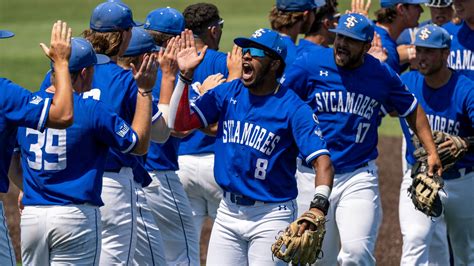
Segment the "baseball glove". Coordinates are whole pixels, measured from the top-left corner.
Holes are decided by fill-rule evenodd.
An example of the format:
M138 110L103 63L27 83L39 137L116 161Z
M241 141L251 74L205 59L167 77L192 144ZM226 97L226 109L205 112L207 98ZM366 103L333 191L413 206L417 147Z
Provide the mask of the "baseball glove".
M271 247L273 255L286 262L291 262L294 264L299 264L303 265L315 263L316 259L320 257L323 239L325 234L325 217L310 210L308 210L295 221L290 224L282 234L278 237L276 241ZM309 222L314 230L307 229L301 236L297 236L300 224L304 221Z
M439 190L443 188L444 184L443 179L439 175L435 174L431 177L427 175L428 169L426 162L417 162L414 166L412 170L412 185L408 188L408 192L416 209L424 213L429 216L435 217L439 217L442 213L443 209L439 194Z
M468 146L467 142L463 138L438 131L433 131L433 139L436 146L439 157L443 166L443 171L445 171L454 165L457 161L463 157L468 150ZM427 160L427 154L426 150L422 147L417 137L415 135L413 138L413 143L416 149L414 155L417 161L426 162Z

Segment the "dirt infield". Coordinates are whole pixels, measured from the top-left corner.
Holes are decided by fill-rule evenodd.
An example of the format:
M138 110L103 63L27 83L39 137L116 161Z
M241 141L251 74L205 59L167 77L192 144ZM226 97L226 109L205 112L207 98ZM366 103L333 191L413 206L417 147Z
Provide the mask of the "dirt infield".
M400 153L401 139L392 137L382 137L379 142L379 151L380 155L377 164L379 168L381 196L384 216L382 225L380 229L376 250L377 265L399 265L401 250L401 237L398 219L398 208L399 190L402 177ZM20 231L19 228L19 214L17 210L16 196L19 191L11 185L10 192L6 195L1 195L0 198L4 203L5 207L5 214L7 219L18 260L20 259L19 252L20 247L19 242ZM205 243L207 243L211 226L209 220L205 226L202 236L201 255L201 262L205 263L206 252L207 250Z

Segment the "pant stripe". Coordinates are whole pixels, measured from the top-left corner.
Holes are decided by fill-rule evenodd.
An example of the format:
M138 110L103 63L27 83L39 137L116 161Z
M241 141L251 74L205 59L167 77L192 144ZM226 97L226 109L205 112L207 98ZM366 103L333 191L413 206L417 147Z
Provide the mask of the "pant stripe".
M13 258L12 253L12 247L10 245L8 230L7 224L6 222L6 218L4 214L3 207L2 205L2 214L1 214L3 218L3 225L5 229L5 238L7 243L10 255L12 259L11 260L12 266L14 266Z
M186 244L186 254L188 261L189 265L191 262L189 255L189 250L187 237L186 232L181 214L178 204L177 205L176 200L172 189L171 188L168 177L165 173L165 175L167 183L172 195L173 199L173 201L178 212L179 217Z
M94 256L93 265L97 265L96 261L99 248L98 246L99 242L98 231L98 220L99 222L97 215L98 210L97 208L94 212L95 222L95 226L96 244L95 252Z
M130 257L132 250L132 244L134 232L134 229L132 225L132 229L131 231L129 247L128 252L126 264L128 265L130 262ZM135 219L134 210L134 206L131 206L134 204L131 204L130 208L131 210L132 224ZM135 193L133 189L131 189L130 192L130 203L134 202L133 201L133 196ZM130 187L133 188L133 182L135 181L129 180L130 184Z
M151 241L149 235L146 223L143 217L142 210L142 208L140 207L138 207L139 213L144 229L145 229L146 237L149 249L151 255L152 265L155 265L155 261L154 254L151 244ZM138 194L137 192L137 206L139 206L138 203L139 199Z
M292 205L292 221L294 221L298 218L296 217L297 215L297 206L296 208L293 200L290 201Z

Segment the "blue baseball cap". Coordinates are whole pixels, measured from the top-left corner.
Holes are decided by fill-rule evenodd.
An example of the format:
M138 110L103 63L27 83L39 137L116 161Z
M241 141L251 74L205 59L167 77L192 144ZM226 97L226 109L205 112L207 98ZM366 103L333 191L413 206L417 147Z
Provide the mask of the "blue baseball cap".
M100 4L94 9L90 19L90 28L95 31L100 32L113 32L117 31L126 30L133 27L144 25L141 23L134 21L131 9L125 4L121 2L117 1L108 1Z
M76 72L93 65L100 64L104 64L110 61L109 57L101 54L96 54L93 48L91 43L87 40L83 38L71 38L71 53L69 61L69 70L71 73Z
M317 4L321 2L317 0L276 0L276 5L277 9L281 11L294 12L299 12L303 11L312 10L320 6L322 6Z
M4 30L0 30L0 39L13 37L15 34L12 32Z
M344 15L340 17L338 25L335 29L329 29L329 31L355 39L361 41L367 42L372 41L374 34L374 23L364 16L360 14L356 13L350 13Z
M380 1L382 9L383 8L389 8L394 6L400 3L401 4L413 4L411 5L420 4L426 4L430 2L430 0L382 0Z
M242 48L258 48L268 52L269 53L278 58L285 64L285 60L287 52L287 48L285 43L280 34L277 32L269 29L261 28L254 32L250 38L241 37L234 39L234 43Z
M126 57L130 57L135 56L146 53L159 51L161 48L160 46L156 45L151 35L147 31L143 29L135 26L132 30L132 36L128 47L126 51L123 56Z
M415 37L414 45L419 47L436 48L449 48L451 44L451 38L449 33L445 29L434 24L429 24L422 27L417 30Z
M184 32L185 26L185 20L183 15L177 10L173 8L167 7L165 8L159 8L152 11L147 15L146 20L144 26L145 29L150 30L157 31L169 34L176 35L180 35L183 30Z

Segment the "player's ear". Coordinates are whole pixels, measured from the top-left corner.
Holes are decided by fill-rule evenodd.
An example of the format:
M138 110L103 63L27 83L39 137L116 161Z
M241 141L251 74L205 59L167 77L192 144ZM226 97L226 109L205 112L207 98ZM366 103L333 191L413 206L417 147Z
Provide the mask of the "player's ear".
M367 53L370 49L372 45L372 42L365 42L364 45L364 53Z
M280 67L281 63L281 61L279 60L272 60L271 65L271 69L273 72L277 72Z

